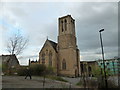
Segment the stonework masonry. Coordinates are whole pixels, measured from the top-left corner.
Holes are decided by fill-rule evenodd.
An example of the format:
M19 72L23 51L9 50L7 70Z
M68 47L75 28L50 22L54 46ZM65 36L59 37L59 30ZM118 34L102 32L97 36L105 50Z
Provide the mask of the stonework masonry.
M57 73L57 75L67 76L72 77L76 77L80 76L80 59L79 50L77 46L76 40L75 27L75 20L70 16L72 15L69 15L61 17L58 19L58 43L56 43L52 41L47 39L44 44L40 52L39 53L39 64L43 64L47 66L50 66L54 68L56 73Z

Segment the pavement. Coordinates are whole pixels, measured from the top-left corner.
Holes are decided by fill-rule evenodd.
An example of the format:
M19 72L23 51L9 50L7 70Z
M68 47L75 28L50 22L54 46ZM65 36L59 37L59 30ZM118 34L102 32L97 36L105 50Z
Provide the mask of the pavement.
M66 80L70 83L74 85L75 85L80 81L80 77L75 78L65 77L61 77Z
M29 76L27 79L23 79L26 77L22 76L2 76L2 88L43 88L43 77L41 77L33 76L31 80L30 81ZM77 78L75 79L76 78L72 79L71 77L71 81L70 79L66 77L66 79L64 76L65 79L70 81L71 82L71 84L68 82L64 82L48 79L46 77L45 81L44 88L80 88L80 87L75 85L75 82L78 81Z

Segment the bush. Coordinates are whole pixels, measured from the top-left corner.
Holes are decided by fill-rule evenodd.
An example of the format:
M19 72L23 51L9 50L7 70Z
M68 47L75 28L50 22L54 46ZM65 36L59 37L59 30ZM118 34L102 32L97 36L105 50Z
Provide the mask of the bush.
M76 85L81 86L83 86L83 81L80 80Z
M30 66L31 74L36 76L43 75L45 74L46 68L44 65L38 64L34 64Z
M17 70L17 74L20 76L25 76L26 75L25 71L26 73L26 67L21 67Z
M15 73L17 73L18 66L16 66L8 67L8 65L4 63L2 66L2 71L3 75L15 75Z
M45 65L37 64L32 64L32 66L31 64L29 68L30 68L31 75L38 76L49 75L53 75L54 73L54 71L52 67L45 67ZM26 68L28 67L20 67L17 72L18 74L18 75L22 76L26 75L25 71L26 73Z
M92 69L92 74L93 76L99 78L97 77L104 76L104 69L99 67L93 66ZM106 74L107 77L111 75L112 75L111 71L107 69L105 70Z
M46 69L47 68L43 65L38 64L34 64L29 67L30 69L31 75L40 76L38 75L43 75L45 73L43 73ZM19 68L17 72L19 76L25 76L26 74L26 69L28 68L23 66Z
M2 71L6 76L8 69L8 68L7 64L2 64Z
M51 75L55 74L54 71L53 67L48 66L47 68L46 66L46 71L45 71L47 75Z

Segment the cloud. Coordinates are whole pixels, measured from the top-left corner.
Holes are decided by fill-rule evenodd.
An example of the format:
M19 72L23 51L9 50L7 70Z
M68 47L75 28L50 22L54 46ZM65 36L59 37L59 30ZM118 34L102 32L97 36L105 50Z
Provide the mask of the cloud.
M85 47L87 50L87 46L89 50L90 49L94 48L94 49L99 47L100 42L99 37L99 33L98 31L102 28L106 29L105 30L103 33L103 35L104 43L106 47L113 46L117 46L117 40L118 42L117 38L118 36L117 34L118 30L117 25L117 3L92 3L94 4L90 3L86 3L88 4L82 5L86 8L84 14L81 13L81 16L85 18L79 19L79 21L77 21L77 27L75 28L79 29L77 31L78 35L77 33L79 39L80 39L79 45L82 47L83 46L82 50L83 48L85 51ZM103 8L99 14L98 11L93 9L93 7L97 6L99 8ZM115 37L110 37L113 35ZM81 10L81 7L78 9ZM76 12L79 13L79 12L80 11ZM116 11L115 9L116 7ZM116 13L114 13L115 11ZM82 43L81 41L82 39Z
M27 13L24 11L25 10L19 7L15 8L13 7L9 9L13 12L13 13L15 16L20 17L27 16Z
M43 45L47 37L52 40L56 42L57 42L58 30L58 18L64 16L70 13L75 20L76 26L77 43L80 50L81 58L81 60L93 60L101 58L101 49L99 35L99 30L103 28L106 30L102 33L104 49L105 49L105 55L107 58L111 58L117 55L118 39L118 8L117 3L113 2L110 3L106 2L81 2L69 3L71 2L63 3L52 2L50 3L37 2L31 3L25 2L23 3L4 3L4 13L3 19L10 25L16 28L15 30L17 30L17 28L21 28L25 36L29 36L29 45L27 49L21 55L27 59L28 58L33 58L30 56L35 56L34 59L39 57L38 56L39 52ZM9 31L10 33L10 31L7 26L6 28L7 32L4 36L6 39ZM22 58L19 60L23 63L22 64L26 62L22 59Z

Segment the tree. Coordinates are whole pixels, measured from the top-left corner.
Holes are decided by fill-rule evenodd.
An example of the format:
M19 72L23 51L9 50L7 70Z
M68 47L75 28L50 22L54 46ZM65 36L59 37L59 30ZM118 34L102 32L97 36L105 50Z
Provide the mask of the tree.
M97 66L93 66L92 69L92 75L96 77L103 76L104 76L104 73L103 68ZM106 70L106 75L108 76L112 74L110 70L106 69L105 72Z
M103 75L103 71L102 68L101 68L97 66L92 66L92 74L94 77L98 77L102 75Z
M8 39L7 46L7 50L12 56L13 54L18 55L19 54L24 50L28 43L28 39L22 36L19 32L18 30L18 33L13 35Z

